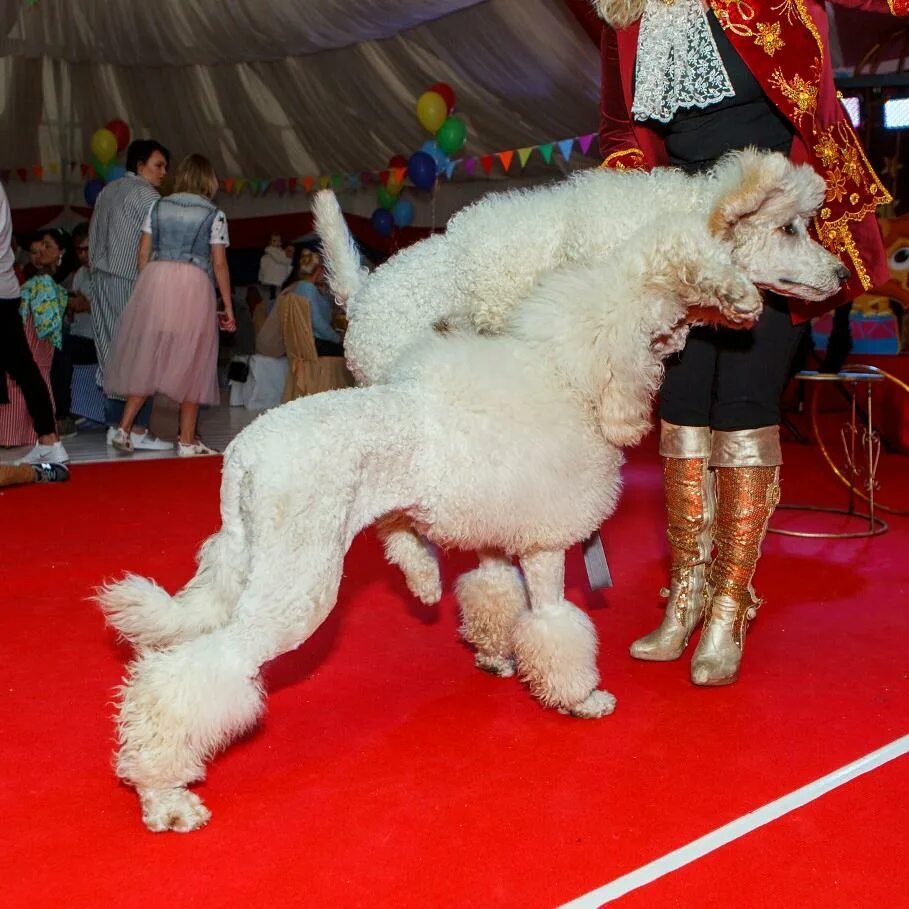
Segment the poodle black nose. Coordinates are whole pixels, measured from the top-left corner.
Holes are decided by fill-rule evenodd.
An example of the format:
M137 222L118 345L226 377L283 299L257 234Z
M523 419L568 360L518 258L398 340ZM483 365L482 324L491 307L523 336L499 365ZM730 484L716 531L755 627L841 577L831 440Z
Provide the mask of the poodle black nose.
M844 266L845 265L840 264L837 269L837 276L841 284L845 284L851 277L851 273L849 269Z

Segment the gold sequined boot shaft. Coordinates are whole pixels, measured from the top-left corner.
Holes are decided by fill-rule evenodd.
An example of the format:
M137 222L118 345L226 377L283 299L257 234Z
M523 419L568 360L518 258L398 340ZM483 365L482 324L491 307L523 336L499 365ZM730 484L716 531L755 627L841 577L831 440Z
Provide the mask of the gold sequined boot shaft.
M668 599L663 621L656 630L634 642L631 647L631 655L639 660L668 661L679 657L700 620L706 604L706 574L712 548L711 535L714 508L713 477L708 468L707 456L710 449L710 430L705 427L679 427L664 423L661 438L661 453L665 454L663 465L665 501L667 516L667 531L671 552L671 587L660 592Z

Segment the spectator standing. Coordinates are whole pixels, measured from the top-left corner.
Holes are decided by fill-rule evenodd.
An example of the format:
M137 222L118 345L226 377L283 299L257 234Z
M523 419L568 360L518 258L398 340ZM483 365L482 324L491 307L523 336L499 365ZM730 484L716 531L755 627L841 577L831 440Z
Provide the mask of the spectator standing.
M45 463L64 463L70 459L56 432L51 395L31 352L20 313L20 288L14 272L15 263L11 245L12 231L10 208L5 191L0 183L0 380L0 404L7 404L5 379L6 373L19 385L38 438L36 445L20 462L28 464Z
M177 168L174 194L151 205L143 224L138 266L141 274L118 329L105 374L105 392L127 396L122 418L112 440L113 447L129 455L135 448L131 426L147 397L159 392L180 403L180 433L176 451L180 457L214 454L196 435L199 405L219 403L217 375L218 323L225 331L235 331L226 249L229 243L226 216L211 202L218 190L218 180L210 162L201 155L189 155ZM217 314L213 281L217 284L225 310Z
M98 197L91 221L89 244L93 333L99 363L98 383L103 386L105 368L120 318L126 308L138 276L138 256L142 225L153 202L160 198L159 189L166 175L170 157L169 151L154 139L132 141L127 152L127 172L125 176L107 185ZM134 448L142 450L168 450L172 445L154 437L149 430L153 400L149 398L135 419L132 442ZM107 441L111 445L116 426L120 424L123 412L123 400L108 396L104 406L109 427Z

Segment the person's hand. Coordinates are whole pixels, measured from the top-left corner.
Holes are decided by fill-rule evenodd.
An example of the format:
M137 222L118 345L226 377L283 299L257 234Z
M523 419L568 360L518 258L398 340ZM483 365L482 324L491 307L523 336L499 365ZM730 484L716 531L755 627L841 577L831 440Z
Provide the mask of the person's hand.
M222 311L218 313L218 320L220 329L229 332L234 332L236 329L236 324L234 316L231 311Z

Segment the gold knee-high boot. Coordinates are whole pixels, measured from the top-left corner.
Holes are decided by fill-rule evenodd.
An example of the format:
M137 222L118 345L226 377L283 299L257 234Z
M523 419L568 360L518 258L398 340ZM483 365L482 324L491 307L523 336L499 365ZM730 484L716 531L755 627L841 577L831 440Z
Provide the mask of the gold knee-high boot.
M761 604L751 584L768 524L779 499L779 466L781 462L778 426L752 430L714 433L710 465L716 476L717 509L714 527L715 557L708 574L709 597L701 638L692 658L691 679L696 685L713 686L730 684L737 680L748 624Z
M706 576L712 548L711 536L714 508L713 477L707 466L711 450L711 430L707 427L684 427L662 421L661 426L660 453L663 457L665 499L667 514L667 533L671 549L671 580L669 589L662 592L668 599L663 621L656 630L634 642L630 649L631 655L640 660L663 661L678 659L702 616L706 605Z

